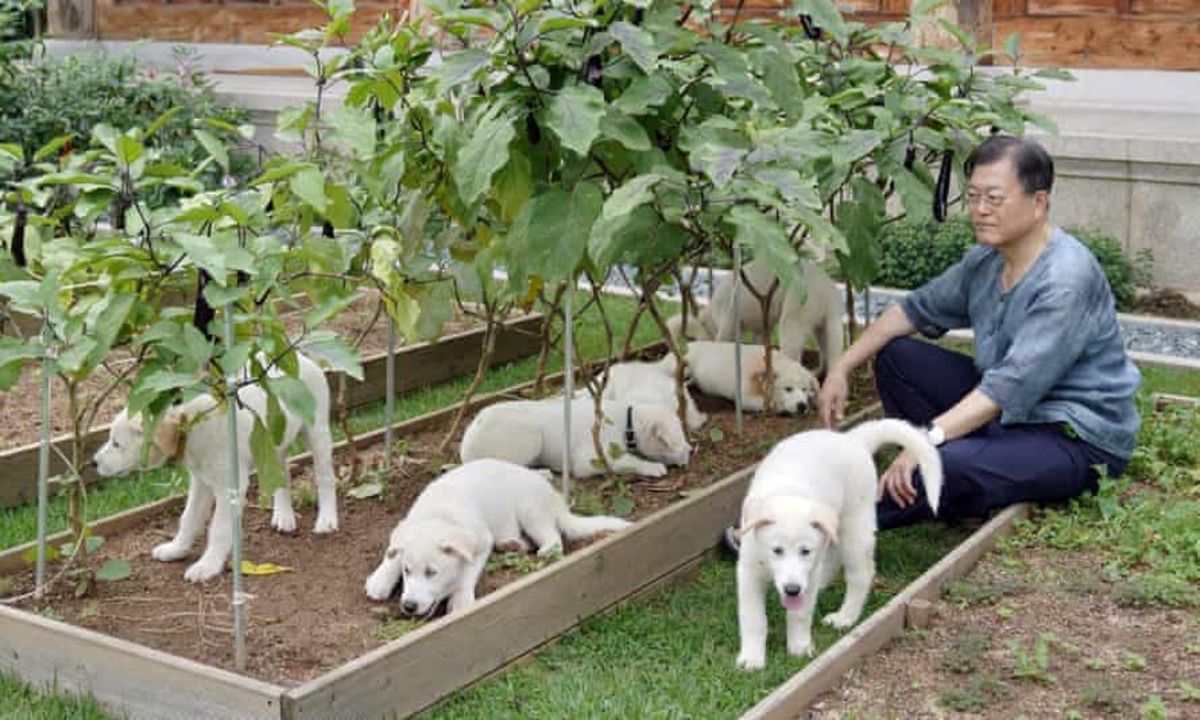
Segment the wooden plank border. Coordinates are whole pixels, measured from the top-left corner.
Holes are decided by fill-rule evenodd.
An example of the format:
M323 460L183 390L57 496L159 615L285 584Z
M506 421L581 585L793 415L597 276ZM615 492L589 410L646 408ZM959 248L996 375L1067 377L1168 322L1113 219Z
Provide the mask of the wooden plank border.
M133 718L225 720L231 718L258 720L279 718L283 688L47 618L0 605L0 668L42 689L92 695L110 711Z
M1003 510L881 608L866 619L744 715L742 720L784 720L798 717L816 697L835 686L844 673L868 655L877 651L900 633L906 626L910 605L931 601L937 598L943 585L950 580L967 574L999 539L1011 533L1017 521L1029 514L1029 504L1019 504Z
M435 384L474 370L482 347L484 332L482 327L446 336L436 341L425 342L397 348L395 371L396 392L400 393ZM0 507L10 507L36 501L39 443L32 443L0 453ZM496 341L493 363L503 363L535 354L540 348L542 314L530 314L506 321ZM347 406L353 408L384 398L386 390L386 351L363 357L364 381L349 380L347 388ZM105 441L110 428L107 424L91 430L84 439L84 455L89 458ZM50 470L51 476L66 472L66 463L52 451ZM64 434L51 441L65 456L70 453L70 438ZM85 470L85 477L89 483L99 480L91 470ZM331 372L327 374L332 390L336 388L336 374Z

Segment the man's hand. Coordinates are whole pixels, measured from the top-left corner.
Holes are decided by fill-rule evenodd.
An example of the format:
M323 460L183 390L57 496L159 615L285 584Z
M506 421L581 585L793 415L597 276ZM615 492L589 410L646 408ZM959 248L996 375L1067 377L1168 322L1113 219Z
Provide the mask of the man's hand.
M818 401L821 421L826 428L833 428L842 422L845 407L849 393L849 383L845 372L835 368L830 368L818 394Z
M902 508L909 506L917 500L917 492L912 480L914 472L919 465L915 456L906 451L898 456L879 479L876 502L881 500L885 492L889 495L898 506Z

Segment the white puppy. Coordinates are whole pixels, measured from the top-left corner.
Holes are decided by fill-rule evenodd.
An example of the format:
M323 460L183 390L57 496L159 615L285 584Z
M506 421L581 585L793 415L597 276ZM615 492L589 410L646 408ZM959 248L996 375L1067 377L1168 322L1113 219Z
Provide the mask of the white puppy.
M803 303L781 286L776 288L770 306L767 326L769 330L778 326L781 351L799 363L810 335L815 335L821 356L820 374L842 355L844 347L842 319L843 312L842 301L836 285L818 265L810 261L804 261L804 272L807 297ZM689 318L687 335L690 339L732 342L736 339L736 321L740 314L742 330L757 333L763 344L771 341L762 337L762 312L758 298L746 286L741 289L737 314L733 310L734 285L739 281L732 273L716 285L709 305L701 308L696 318ZM756 259L744 266L743 271L754 289L764 294L770 289L777 276L768 261ZM682 329L682 316L671 317L667 323L674 337L679 337Z
M876 470L872 455L882 444L896 443L917 457L931 508L937 510L942 484L940 456L923 431L899 419L868 421L843 434L823 429L803 432L781 441L758 466L743 503L737 568L738 610L741 648L735 664L746 669L764 668L767 635L766 588L773 583L787 612L787 650L792 655L812 655L811 625L819 590L830 581L840 567L845 567L846 591L840 610L824 617L825 623L839 629L851 626L859 617L873 581L876 522Z
M583 517L571 513L565 501L542 473L505 461L487 459L473 461L447 472L424 489L404 519L393 529L384 559L366 581L365 591L370 599L385 601L403 576L401 607L409 615L424 617L431 615L443 599L448 599L448 612L455 612L475 601L475 590L493 548L505 551L528 551L525 535L536 545L538 555L544 557L562 550L563 537L573 540L624 529L631 523L620 518L605 516Z
M562 398L537 401L511 401L494 404L481 410L465 430L459 455L464 463L490 457L529 466L543 466L562 473L565 445L563 435L564 414ZM601 446L610 454L609 463L615 472L628 472L651 477L660 477L666 474L668 465L687 465L691 448L678 417L671 410L655 405L618 403L602 400ZM587 477L603 472L603 467L596 455L591 435L594 419L594 401L590 398L574 398L571 405L572 476Z
M767 408L767 389L765 359L765 348L761 345L742 345L741 377L737 377L735 370L735 344L731 342L690 341L684 358L693 384L706 394L733 400L740 382L743 408L752 412L764 412ZM796 361L777 351L772 354L772 376L771 407L775 412L787 414L801 414L807 412L815 400L820 387L816 377ZM674 366L673 356L667 356L662 362L668 373Z
M678 404L673 367L674 363L630 361L615 364L610 367L603 397L619 403L658 405L677 413ZM707 420L707 416L698 409L692 396L685 386L684 391L686 422L689 430L698 430ZM585 389L581 396L588 396Z
M156 427L149 450L149 465L155 468L170 460L180 460L189 474L189 494L174 539L151 550L154 560L175 561L188 556L219 496L208 532L207 546L200 559L187 568L184 577L189 582L209 580L222 572L231 548L232 519L229 503L224 492L228 485L229 462L227 417L211 395L202 395L169 409ZM323 372L311 359L299 354L299 378L314 398L315 422L308 426L284 406L286 428L277 453L286 470L286 449L302 429L311 452L318 493L318 513L313 532L326 533L338 530L336 483L332 460L332 441L328 422L330 404L329 389ZM123 409L112 423L109 438L93 457L99 474L105 477L131 472L138 467L144 438L141 414L129 417ZM240 492L244 498L253 463L249 440L255 416L266 419L266 392L254 385L239 390L241 405L238 414L238 464ZM288 485L274 491L272 526L280 532L293 533L297 525ZM283 374L276 368L269 373L275 377Z

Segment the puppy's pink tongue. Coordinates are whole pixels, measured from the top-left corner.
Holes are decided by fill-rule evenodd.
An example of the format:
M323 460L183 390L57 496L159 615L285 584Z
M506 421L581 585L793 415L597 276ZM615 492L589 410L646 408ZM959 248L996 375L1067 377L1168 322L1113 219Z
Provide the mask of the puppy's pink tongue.
M781 603L786 610L791 611L798 611L801 607L803 603L803 595L795 595L797 596L780 595Z

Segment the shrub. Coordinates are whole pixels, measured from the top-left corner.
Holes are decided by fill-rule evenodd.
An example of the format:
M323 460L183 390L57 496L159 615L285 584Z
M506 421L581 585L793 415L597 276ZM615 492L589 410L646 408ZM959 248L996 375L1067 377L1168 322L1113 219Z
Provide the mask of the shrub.
M209 155L191 133L195 120L212 117L234 125L245 122L249 115L243 110L218 105L213 91L186 56L181 55L175 71L143 70L132 57L114 58L91 56L8 65L6 73L0 73L0 143L20 144L27 157L54 138L68 134L75 136L75 147L87 147L92 128L102 123L124 130L135 127L146 128L169 109L179 110L151 139L151 144L164 150L161 160L188 168L195 167ZM219 169L213 166L200 179L210 186L221 180ZM248 171L252 161L242 157L236 169Z
M960 259L976 243L968 215L958 215L941 224L934 222L918 224L900 222L887 227L881 239L880 273L874 284L887 287L914 289L934 278ZM1091 230L1080 228L1067 228L1068 232L1080 239L1095 255L1109 282L1119 311L1132 309L1135 299L1135 287L1143 282L1148 273L1149 256L1139 256L1136 263L1125 256L1118 240Z
M874 284L889 287L904 289L914 289L934 278L959 260L975 244L974 233L967 215L957 215L940 224L932 221L925 223L898 222L887 226L881 238L879 274Z

